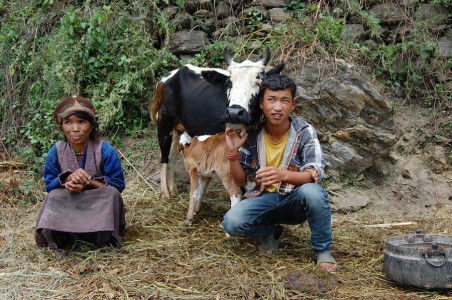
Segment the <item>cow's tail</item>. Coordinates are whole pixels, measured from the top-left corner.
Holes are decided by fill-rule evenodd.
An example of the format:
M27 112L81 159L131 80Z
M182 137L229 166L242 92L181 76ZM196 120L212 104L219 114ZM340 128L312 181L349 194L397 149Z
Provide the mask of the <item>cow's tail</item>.
M154 92L152 100L149 103L149 108L151 120L152 119L155 123L158 119L158 112L165 99L165 84L161 82L157 85L157 86Z

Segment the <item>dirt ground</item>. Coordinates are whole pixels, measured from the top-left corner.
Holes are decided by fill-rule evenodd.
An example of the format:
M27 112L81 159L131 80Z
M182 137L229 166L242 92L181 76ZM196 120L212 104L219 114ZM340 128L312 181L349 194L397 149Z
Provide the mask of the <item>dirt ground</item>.
M432 126L432 120L428 118L428 112L416 106L409 106L398 110L395 115L395 120L400 136L399 140L387 157L370 170L361 176L349 181L345 188L341 188L340 183L333 183L329 186L330 198L333 203L332 208L337 207L334 203L338 200L348 199L350 203L346 203L344 207L352 211L362 209L368 214L386 218L393 221L407 221L433 212L442 206L452 206L452 169L447 158L446 148L432 144L423 144L426 135ZM349 199L356 199L357 206L351 204L355 203Z
M127 227L122 248L95 249L84 244L62 259L57 251L35 247L33 233L34 223L45 192L31 191L39 201L35 202L24 201L30 173L27 169L1 172L0 181L0 299L408 299L452 299L452 292L447 290L428 290L402 286L388 280L385 276L383 254L388 237L414 233L417 228L432 234L452 234L452 172L444 155L444 148L434 146L421 146L422 130L432 123L420 109L409 107L398 112L396 120L402 137L385 162L378 163L376 168L356 178L336 180L327 184L333 209L333 239L332 252L341 267L334 275L314 272L315 260L310 249L309 228L305 225L289 226L276 257L271 258L259 256L256 251L256 240L226 237L221 225L222 217L229 207L228 196L218 183L211 187L192 226L186 226L183 221L188 207L188 194L189 182L180 160L178 170L179 194L170 200L161 199L158 194L158 154L154 139L145 136L123 141L117 148L122 159L128 186L123 194L126 209Z

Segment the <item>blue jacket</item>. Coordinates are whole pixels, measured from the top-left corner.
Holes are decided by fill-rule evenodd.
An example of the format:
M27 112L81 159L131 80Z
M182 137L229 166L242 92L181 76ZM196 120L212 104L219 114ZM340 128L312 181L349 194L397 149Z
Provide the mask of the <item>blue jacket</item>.
M121 192L125 189L125 181L119 157L113 147L105 141L102 142L101 154L102 158L100 166L103 176L106 180L106 184L114 187ZM62 172L58 159L57 148L55 143L47 154L44 169L44 180L46 187L46 191L49 192L56 188L63 188L59 178L59 176ZM85 154L82 158L80 165L81 169L85 167L86 152L85 150Z

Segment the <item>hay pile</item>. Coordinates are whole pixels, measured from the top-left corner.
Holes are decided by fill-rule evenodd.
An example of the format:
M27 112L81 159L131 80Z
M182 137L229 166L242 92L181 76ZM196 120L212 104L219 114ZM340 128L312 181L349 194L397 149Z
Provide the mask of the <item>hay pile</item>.
M59 253L48 249L38 248L34 245L33 228L40 204L11 204L13 199L1 202L0 219L0 299L411 299L450 299L452 294L445 291L425 291L401 287L387 281L383 269L383 252L388 236L410 234L420 227L429 233L452 234L452 207L442 207L432 215L413 220L384 220L371 217L364 211L347 215L333 214L333 253L340 265L340 271L333 275L334 288L321 294L289 288L287 281L288 275L301 270L309 275L314 266L314 257L310 249L309 230L306 225L289 226L287 236L283 239L278 256L273 258L263 257L257 254L254 240L243 238L227 238L221 226L222 217L229 207L226 194L220 188L211 190L191 227L185 226L183 222L188 205L188 194L184 193L170 200L163 200L139 179L128 181L128 187L123 194L126 206L128 227L124 239L124 246L119 249L114 248L94 249L89 245L83 244L66 258L59 259ZM416 225L381 228L368 228L363 225L391 222L413 221Z

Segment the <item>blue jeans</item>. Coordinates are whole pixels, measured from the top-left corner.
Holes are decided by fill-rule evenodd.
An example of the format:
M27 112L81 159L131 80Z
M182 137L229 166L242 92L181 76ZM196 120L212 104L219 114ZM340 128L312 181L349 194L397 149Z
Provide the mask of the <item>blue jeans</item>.
M276 224L300 224L307 220L311 230L311 248L316 253L326 251L330 251L332 237L331 216L331 212L328 200L328 195L319 184L311 183L307 183L298 187L291 193L287 195L280 195L277 193L268 193L252 198L245 199L234 206L228 211L224 217L224 228L227 233L232 236L244 236L254 238L260 238L268 236L273 233Z

